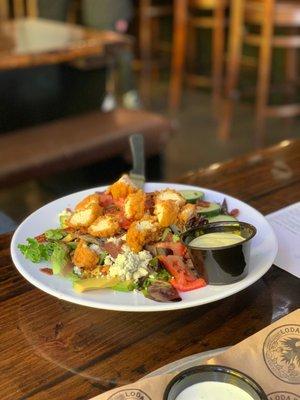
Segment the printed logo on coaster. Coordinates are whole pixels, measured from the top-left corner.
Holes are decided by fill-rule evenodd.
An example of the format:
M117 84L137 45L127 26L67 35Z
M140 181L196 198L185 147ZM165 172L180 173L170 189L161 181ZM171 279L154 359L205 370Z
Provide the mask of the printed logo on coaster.
M126 389L117 392L108 398L108 400L151 400L151 398L144 392L139 389Z
M283 392L279 391L281 392L274 392L269 394L268 396L268 400L300 400L300 396L296 394L289 392Z
M282 381L292 384L300 384L300 325L283 325L271 331L265 340L263 347L263 354L266 365L272 374Z

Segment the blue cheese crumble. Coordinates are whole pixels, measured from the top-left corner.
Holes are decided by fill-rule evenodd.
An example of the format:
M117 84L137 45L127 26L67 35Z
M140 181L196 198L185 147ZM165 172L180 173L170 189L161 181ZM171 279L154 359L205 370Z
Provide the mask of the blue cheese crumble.
M139 278L147 276L149 272L147 267L149 262L152 258L152 256L149 251L144 250L138 253L135 253L129 250L129 248L124 246L123 253L121 253L116 257L115 262L111 266L109 270L109 275L112 277L118 277L122 280L131 280L137 282Z

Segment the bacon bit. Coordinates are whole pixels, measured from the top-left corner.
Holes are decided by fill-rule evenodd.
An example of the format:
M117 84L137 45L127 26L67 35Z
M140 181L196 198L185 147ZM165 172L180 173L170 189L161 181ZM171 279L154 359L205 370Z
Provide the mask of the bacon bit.
M53 275L53 270L51 268L45 267L44 268L40 268L40 271L48 275Z
M104 193L100 193L100 205L105 208L106 207L107 207L114 204L114 201L111 195L109 194Z
M72 233L76 232L76 229L72 227L66 227L68 228L64 228L64 232L65 231L68 233Z
M122 209L124 207L125 199L121 198L117 199L115 199L114 202L116 206L120 209Z
M201 207L202 207L206 208L210 206L210 202L209 202L202 200L198 200L196 204Z
M128 230L130 226L133 221L128 219L123 215L125 214L121 212L119 216L119 223L121 228L125 230Z
M79 235L82 234L88 234L88 229L83 227L80 227L77 231L77 232ZM76 230L75 231L76 233Z
M109 271L110 266L109 268L109 266L104 266L101 268L101 272L103 275L107 275Z
M238 216L240 211L238 210L240 209L234 209L232 210L231 210L229 214L230 216L234 217Z
M119 212L119 208L114 204L112 204L106 207L105 208L105 214L114 214L118 212Z
M103 249L109 253L113 258L116 258L122 251L122 244L125 242L121 241L120 240L120 244L116 244L112 242L107 242L103 244Z
M45 242L46 240L45 234L41 234L35 237L35 239L40 243Z
M155 193L153 192L149 193L146 193L146 199L145 206L146 210L150 212L152 214L154 211L155 202L154 197L155 199Z

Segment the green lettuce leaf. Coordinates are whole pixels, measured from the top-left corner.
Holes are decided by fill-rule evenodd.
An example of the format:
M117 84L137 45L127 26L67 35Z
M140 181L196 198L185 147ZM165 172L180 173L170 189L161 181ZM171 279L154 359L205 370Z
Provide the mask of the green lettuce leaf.
M54 249L52 254L50 260L52 266L53 274L64 274L65 272L65 267L69 264L70 260L69 254L69 250L68 246L62 243L55 243L54 245Z
M54 243L39 243L36 239L32 238L28 238L27 240L27 244L19 244L18 247L19 249L25 257L34 263L38 263L42 261L48 261L50 258L53 252L54 248Z
M173 238L172 236L173 242L180 242L180 236L177 234L173 234Z
M60 240L66 236L67 234L64 230L60 229L50 229L45 232L45 236L47 240L51 240L55 241Z

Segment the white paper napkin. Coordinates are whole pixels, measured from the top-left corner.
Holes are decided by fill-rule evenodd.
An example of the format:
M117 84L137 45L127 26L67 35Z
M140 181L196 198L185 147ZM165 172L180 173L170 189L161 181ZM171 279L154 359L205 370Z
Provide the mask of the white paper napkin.
M300 276L300 201L294 204L267 215L267 218L274 230L278 240L279 247L277 256L274 262L274 264L299 278Z

